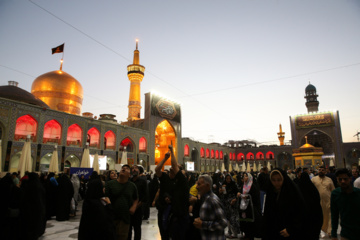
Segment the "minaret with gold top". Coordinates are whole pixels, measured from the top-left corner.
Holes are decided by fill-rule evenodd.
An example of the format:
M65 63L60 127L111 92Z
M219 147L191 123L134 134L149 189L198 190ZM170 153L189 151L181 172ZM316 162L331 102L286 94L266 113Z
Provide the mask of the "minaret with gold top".
M283 146L284 144L285 132L282 131L282 127L280 123L279 128L280 131L276 134L278 134L278 138L280 142L280 146Z
M130 121L139 120L140 118L141 102L141 96L140 98L141 90L140 83L141 83L144 76L145 67L141 65L140 64L139 55L138 44L138 40L136 40L136 49L134 52L133 64L127 66L128 74L129 81L131 82L130 89L129 99L128 110L128 116L127 120Z

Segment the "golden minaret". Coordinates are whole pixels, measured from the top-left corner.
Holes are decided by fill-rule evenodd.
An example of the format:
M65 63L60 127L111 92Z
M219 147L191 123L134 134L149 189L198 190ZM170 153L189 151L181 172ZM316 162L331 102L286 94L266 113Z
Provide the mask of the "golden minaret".
M141 94L141 89L140 84L144 76L145 67L141 65L140 66L139 55L138 44L138 40L136 40L136 49L134 52L133 64L127 66L128 74L129 81L131 82L130 89L129 97L128 112L128 116L127 121L139 120L140 118L141 102L140 92Z
M285 132L282 131L282 127L280 123L279 128L280 131L276 134L278 134L278 138L280 142L280 146L283 146L284 144Z

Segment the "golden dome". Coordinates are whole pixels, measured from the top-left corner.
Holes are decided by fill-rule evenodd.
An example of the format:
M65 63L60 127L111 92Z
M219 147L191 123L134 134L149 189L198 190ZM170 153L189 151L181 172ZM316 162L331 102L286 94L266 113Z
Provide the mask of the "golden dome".
M83 98L83 89L80 83L73 77L67 73L63 71L58 70L46 73L36 78L32 84L31 93L36 97L40 99L48 105L52 109L72 114L80 115L81 111L82 104Z

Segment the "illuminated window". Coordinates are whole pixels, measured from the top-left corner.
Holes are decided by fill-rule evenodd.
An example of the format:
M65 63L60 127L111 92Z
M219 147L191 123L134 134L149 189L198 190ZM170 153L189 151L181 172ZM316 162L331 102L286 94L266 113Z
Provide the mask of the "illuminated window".
M249 160L253 160L254 158L254 154L250 152L246 155L246 159Z
M74 124L70 126L69 127L67 133L67 144L68 146L72 145L81 147L82 143L82 131L81 127L78 126L80 125Z
M104 147L105 145L104 149L110 149L115 150L116 141L116 137L113 131L110 130L108 131L104 134Z
M237 158L238 161L242 160L240 161L244 160L244 156L246 156L242 153L238 153Z
M184 148L184 156L189 156L189 146L186 144Z
M274 153L270 151L266 153L266 158L267 160L271 160L274 159Z
M44 132L43 139L43 143L53 142L54 143L60 144L61 136L61 132L62 128L60 124L55 120L49 120L44 126Z
M214 158L214 150L212 148L211 153L211 158Z
M217 149L215 153L215 158L218 159L219 159L219 151Z
M139 151L142 152L146 152L147 150L147 142L145 138L146 137L142 137L141 139L140 137L139 144Z
M88 140L90 148L91 147L99 148L100 140L100 133L98 129L94 127L90 129L89 129L87 134L88 136Z
M263 160L264 158L264 154L262 152L258 152L256 155L256 160Z
M120 147L120 151L123 151L125 148L126 146L126 151L129 152L133 152L134 150L134 145L131 139L130 138L126 138L121 142Z
M23 116L18 118L16 122L15 135L15 140L18 141L21 139L26 139L27 135L30 135L32 141L36 141L37 121L30 115L25 115Z
M203 159L205 156L205 151L203 147L202 147L200 151L200 155Z
M210 153L209 149L206 149L206 158L209 158L210 157Z
M220 151L220 159L223 159L223 153L224 152Z
M229 159L232 160L232 153L229 154Z

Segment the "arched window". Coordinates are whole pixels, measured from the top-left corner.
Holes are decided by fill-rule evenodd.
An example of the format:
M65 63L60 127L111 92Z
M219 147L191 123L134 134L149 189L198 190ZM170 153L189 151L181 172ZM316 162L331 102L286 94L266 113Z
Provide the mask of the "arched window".
M14 138L17 142L18 141L21 139L26 139L27 135L30 135L32 141L36 141L37 123L37 121L30 115L26 115L19 117L16 122L15 134Z
M250 152L246 155L246 159L249 160L254 160L254 154Z
M81 147L82 143L82 130L80 126L76 124L71 124L73 125L69 126L67 133L67 146L68 146L72 145Z
M274 158L274 153L270 151L266 153L266 159L269 160L273 160Z
M223 151L220 151L220 159L223 159Z
M145 138L146 137L142 137L141 139L140 137L139 144L139 151L142 152L146 152L147 150L147 142Z
M129 138L125 138L120 144L120 151L123 151L125 148L126 146L126 151L129 152L134 152L134 146L133 141Z
M256 155L256 160L264 160L264 154L262 152L258 152Z
M238 161L240 161L244 160L245 156L243 153L238 153L237 158Z
M186 144L184 148L184 156L189 156L189 146Z
M105 145L104 149L110 149L115 150L116 141L116 137L113 131L110 130L108 131L104 134L104 147Z
M209 158L210 157L210 153L209 149L206 149L206 158Z
M215 152L215 158L218 159L219 159L219 151L217 149Z
M87 135L88 133L88 136L90 140L89 142L89 146L92 147L99 148L100 140L100 134L99 130L95 127L94 127L90 129L89 128Z
M202 159L203 158L205 157L205 151L203 147L202 147L200 151L200 155Z
M211 153L211 158L214 158L214 150L212 148Z
M43 143L53 142L54 143L60 144L61 138L61 134L62 128L60 124L55 120L51 120L47 122L46 122L44 126L44 132L43 139Z

